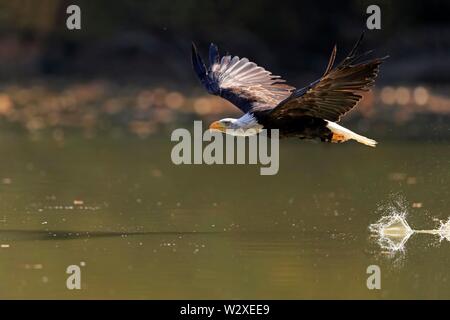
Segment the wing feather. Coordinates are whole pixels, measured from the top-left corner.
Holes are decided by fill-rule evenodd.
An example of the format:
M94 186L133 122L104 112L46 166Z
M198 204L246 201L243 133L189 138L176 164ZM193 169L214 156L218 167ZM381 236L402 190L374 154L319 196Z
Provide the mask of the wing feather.
M294 91L291 96L284 100L270 112L270 117L279 118L286 116L310 116L317 117L332 121L339 121L341 116L353 108L361 99L364 92L368 91L374 83L375 79L378 74L380 65L387 57L358 62L369 52L357 55L357 49L362 39L362 35L349 54L337 67L333 68L336 52L336 46L334 48L324 75L307 87Z
M217 47L212 43L209 52L209 58L210 64L207 69L194 44L192 44L192 62L194 70L198 77L209 93L220 96L228 100L234 104L244 112L249 112L258 109L270 109L277 105L291 95L292 92L295 88L284 83L284 80L245 58L227 55L220 58Z

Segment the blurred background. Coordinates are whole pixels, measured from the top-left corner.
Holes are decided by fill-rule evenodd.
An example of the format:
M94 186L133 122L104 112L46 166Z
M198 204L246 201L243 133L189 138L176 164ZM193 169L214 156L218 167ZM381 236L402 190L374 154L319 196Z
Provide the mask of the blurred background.
M450 26L448 1L304 1L118 0L0 0L0 277L0 298L225 298L229 299L336 298L450 298L449 239L425 234L411 237L404 249L388 253L367 228L382 217L401 213L413 229L434 229L449 218L450 180ZM191 69L190 47L193 40L206 59L209 42L215 42L220 50L248 58L285 79L293 86L302 87L322 76L333 46L337 43L339 60L343 59L366 28L367 6L375 3L381 7L381 30L367 31L362 50L375 49L373 56L391 56L382 66L375 87L342 121L344 126L380 142L375 150L351 142L339 145L290 140L280 142L280 170L276 176L259 176L259 165L213 166L174 165L170 158L172 128L192 128L194 120L212 121L225 117L239 116L239 110L220 98L206 94ZM74 264L82 266L82 290L66 289L66 267ZM366 268L375 263L383 270L382 290L368 290ZM81 30L66 29L67 7L76 3L81 9ZM391 197L402 206L380 206Z
M249 58L276 74L282 75L290 85L301 87L317 79L323 72L334 44L338 45L338 60L344 58L365 27L367 17L366 10L371 1L273 1L269 0L236 2L232 1L185 0L165 1L121 1L16 0L0 2L0 126L22 129L31 132L51 132L56 139L63 139L66 129L79 128L88 137L100 132L131 133L144 137L193 119L215 119L223 114L237 115L238 111L219 98L207 96L195 78L190 65L190 42L194 41L207 58L208 43L215 42L222 51ZM449 139L450 101L450 27L447 1L377 1L382 13L382 30L367 31L363 49L374 49L376 56L390 55L390 59L383 65L375 88L345 120L363 131L369 129L379 137L397 139ZM71 31L66 28L66 8L71 4L80 5L82 14L82 29Z

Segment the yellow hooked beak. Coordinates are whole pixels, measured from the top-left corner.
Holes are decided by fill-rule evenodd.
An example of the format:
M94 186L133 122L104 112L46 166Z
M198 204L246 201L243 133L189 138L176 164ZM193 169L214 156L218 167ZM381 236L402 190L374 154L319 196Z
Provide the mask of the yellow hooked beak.
M216 121L212 123L209 128L211 130L223 132L225 132L227 129L224 124L219 121Z

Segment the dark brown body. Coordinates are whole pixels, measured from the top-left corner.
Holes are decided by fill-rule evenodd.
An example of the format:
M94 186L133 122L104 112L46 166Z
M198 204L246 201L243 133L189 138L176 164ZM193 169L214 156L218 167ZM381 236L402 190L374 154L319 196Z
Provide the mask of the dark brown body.
M331 140L333 134L330 129L327 128L327 123L324 119L308 116L287 116L278 119L274 119L265 112L256 113L255 111L254 115L258 121L258 123L264 126L264 129L279 129L280 138L295 137L302 139L319 139L327 142Z

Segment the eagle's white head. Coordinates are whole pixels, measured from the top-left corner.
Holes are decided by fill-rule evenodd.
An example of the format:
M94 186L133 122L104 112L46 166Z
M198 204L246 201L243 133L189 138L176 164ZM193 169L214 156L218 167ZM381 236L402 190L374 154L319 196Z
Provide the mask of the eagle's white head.
M249 136L254 135L258 133L262 130L263 126L259 124L256 118L250 113L245 113L242 117L237 119L231 118L226 118L216 121L211 124L209 128L210 130L223 132L227 134L238 136Z

